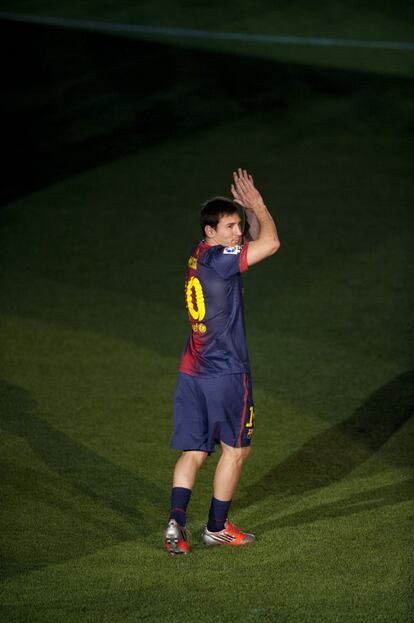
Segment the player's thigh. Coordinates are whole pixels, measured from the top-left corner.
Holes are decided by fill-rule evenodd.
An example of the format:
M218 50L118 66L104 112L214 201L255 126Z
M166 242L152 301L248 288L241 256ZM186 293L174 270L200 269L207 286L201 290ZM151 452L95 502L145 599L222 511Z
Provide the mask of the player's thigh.
M209 380L205 393L208 406L209 419L216 424L217 436L219 441L235 449L239 449L250 446L254 422L254 410L250 375L242 373L225 375L217 379ZM234 455L247 457L248 450Z
M210 429L205 395L199 386L198 378L181 373L178 376L174 402L173 435L171 440L170 447L175 449L179 449L185 452L192 451L210 454L215 448L211 446L210 437Z

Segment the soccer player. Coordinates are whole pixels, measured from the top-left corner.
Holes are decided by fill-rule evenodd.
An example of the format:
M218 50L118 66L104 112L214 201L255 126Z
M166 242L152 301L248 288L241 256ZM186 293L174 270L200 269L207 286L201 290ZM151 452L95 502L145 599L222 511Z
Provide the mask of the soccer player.
M239 169L233 173L234 182L231 186L233 200L217 197L206 202L201 211L200 217L203 240L193 248L188 262L185 286L185 299L191 330L181 358L174 402L174 429L170 447L182 451L174 469L170 516L164 538L166 549L172 554L186 554L190 552L186 522L186 511L199 468L219 443L222 451L214 476L213 493L207 523L202 534L204 544L240 546L253 542L256 536L244 532L229 521L228 514L232 499L240 478L243 464L249 454L254 424L254 410L248 353L246 346L243 310L243 295L241 275L250 266L273 255L280 245L275 224L251 176L246 170ZM244 236L240 214L245 214L252 231L256 223L257 235Z

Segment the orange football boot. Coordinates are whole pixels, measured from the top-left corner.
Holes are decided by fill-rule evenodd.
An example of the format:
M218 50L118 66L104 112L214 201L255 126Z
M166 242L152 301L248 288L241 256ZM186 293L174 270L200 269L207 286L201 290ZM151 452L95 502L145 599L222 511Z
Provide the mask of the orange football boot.
M227 519L223 530L216 532L210 532L206 525L201 536L203 541L206 545L224 545L239 546L249 544L255 542L256 539L254 534L244 532L228 520Z

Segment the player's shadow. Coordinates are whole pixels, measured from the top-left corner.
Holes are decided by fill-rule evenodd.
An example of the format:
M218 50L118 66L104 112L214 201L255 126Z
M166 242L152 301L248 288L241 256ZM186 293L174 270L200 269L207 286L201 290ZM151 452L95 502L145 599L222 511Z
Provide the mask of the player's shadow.
M342 479L372 456L412 415L414 408L414 371L409 371L400 375L378 389L357 409L352 416L313 438L288 458L263 475L260 480L247 488L242 497L237 500L237 507L246 507L271 496L280 508L290 503L292 499L332 484ZM340 502L320 507L317 514L319 518L325 509L327 516L356 511L351 498L349 504ZM356 501L361 510L372 502L369 491ZM384 499L384 503L389 503L391 491L395 492L395 501L398 501L399 487L385 488L387 494ZM312 517L312 511L305 511L304 516Z
M343 517L361 512L412 500L414 496L414 479L407 479L403 481L352 494L351 496L303 510L301 510L268 520L256 525L255 529L261 532L261 533L278 528L293 527L329 518Z
M100 548L110 543L133 539L150 539L154 528L148 517L160 511L160 505L168 507L166 492L144 478L115 464L57 430L50 423L33 414L38 405L26 390L0 380L0 428L24 439L38 457L59 477L71 485L70 487L88 497L90 504L68 502L68 496L48 492L47 476L18 464L6 465L3 480L11 481L16 491L24 487L24 495L41 504L45 503L58 509L84 526L85 534L89 533L91 523L102 537ZM86 537L84 542L73 544L72 555L87 553L91 548ZM102 518L102 505L115 512L123 521L119 525L110 518ZM149 504L152 508L152 513L139 511L139 503L145 505L147 512ZM58 489L54 481L54 490Z

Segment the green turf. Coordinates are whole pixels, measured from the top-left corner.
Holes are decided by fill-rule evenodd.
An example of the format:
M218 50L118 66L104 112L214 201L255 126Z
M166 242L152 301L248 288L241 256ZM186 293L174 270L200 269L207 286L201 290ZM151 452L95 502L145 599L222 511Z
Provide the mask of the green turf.
M413 217L408 102L398 82L384 80L381 100L368 91L342 91L328 79L323 90L302 102L292 101L284 108L244 109L215 127L169 136L168 140L63 181L9 205L1 213L2 292L1 311L1 536L2 552L1 619L5 621L216 621L411 621L412 607L413 425L411 417L413 400L411 297ZM193 552L187 559L170 558L163 550L161 538L168 511L171 474L177 454L168 448L172 423L172 402L178 359L187 331L183 302L183 273L189 246L198 239L197 210L202 200L215 194L228 194L232 168L241 165L251 169L278 223L282 245L275 257L252 269L244 277L248 339L253 370L257 419L252 451L233 505L232 520L257 534L257 544L243 550L205 549L199 536L208 508L216 456L211 457L200 473L188 514ZM93 120L93 109L83 116L84 127Z
M96 20L156 26L258 34L286 35L354 39L358 40L412 42L414 37L412 4L406 0L394 3L370 0L363 3L320 0L316 3L283 1L276 3L271 0L249 1L234 0L223 3L217 0L204 4L193 2L174 2L163 0L156 2L82 2L49 0L39 3L32 0L4 0L1 10L45 16L60 16L68 18ZM238 42L191 40L182 39L182 45L215 51L224 51L243 55L289 62L295 62L386 74L413 75L414 67L414 53L405 51L323 48L303 46L249 44ZM178 42L177 37L154 36L148 37L153 40Z
M335 138L336 163L329 144L320 140L281 149L268 129L253 120L248 124L230 126L122 161L23 200L6 210L9 220L3 238L7 272L2 284L5 294L2 339L6 353L3 376L7 410L2 417L4 475L6 502L2 532L9 578L3 585L3 602L8 620L53 620L63 612L65 620L192 620L230 620L247 613L251 619L312 620L408 620L409 598L410 431L405 402L398 409L398 398L411 380L402 374L409 368L409 348L405 344L408 299L404 285L409 276L403 238L408 235L402 162L390 172L392 152L359 142L358 156L384 188L373 203L371 183L356 162L354 184L347 183L347 200L333 199L334 187L344 188L344 144ZM160 547L174 453L167 449L171 425L171 405L177 359L186 328L181 305L181 275L186 249L196 235L194 203L215 191L226 192L221 174L205 175L213 148L219 142L237 149L237 162L250 164L252 149L259 181L278 219L283 247L278 256L246 276L248 332L256 381L257 429L253 452L235 505L234 519L258 533L258 545L244 552L206 551L199 545L198 533L206 515L214 458L202 473L192 502L189 526L194 532L192 560L169 560ZM357 410L380 388L401 377L385 394L390 424L372 447L347 421L366 422ZM231 148L220 153L218 170L228 171L236 161ZM381 421L375 405L368 408L370 440ZM389 211L387 200L398 183L400 197ZM293 177L300 176L303 196L292 189ZM179 615L174 607L176 593L184 609ZM272 151L276 168L263 156ZM406 222L405 229L396 231L395 222ZM331 428L345 420L344 430Z

